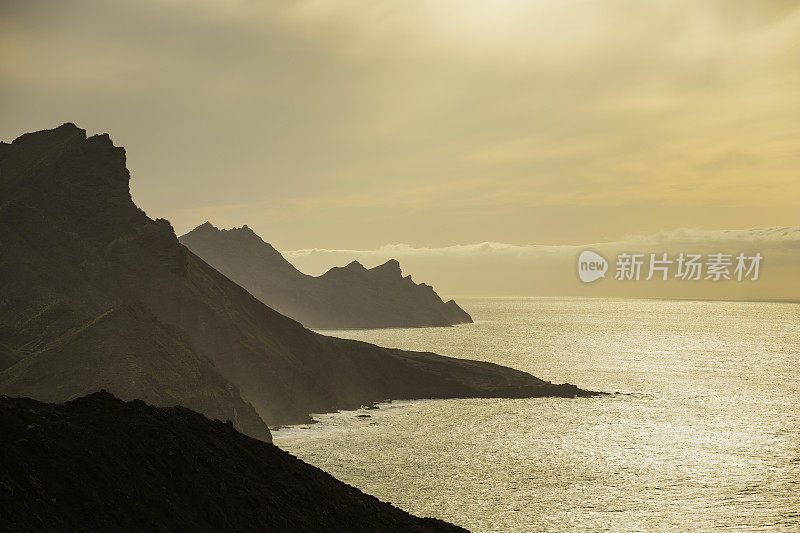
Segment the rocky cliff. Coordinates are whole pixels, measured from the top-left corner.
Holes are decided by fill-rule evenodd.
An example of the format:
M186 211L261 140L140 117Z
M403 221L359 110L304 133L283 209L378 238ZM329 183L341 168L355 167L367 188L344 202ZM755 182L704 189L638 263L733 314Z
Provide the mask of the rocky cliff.
M264 241L247 226L222 231L207 222L179 238L180 242L208 263L243 287L267 305L311 328L323 329L444 326L473 322L471 317L452 300L444 302L429 285L412 281L411 276L403 276L399 262L394 259L370 269L355 261L343 267L336 267L317 277L304 274L291 265L274 247Z
M551 384L517 370L487 363L391 349L319 335L271 309L180 244L167 220L152 220L131 200L124 150L114 146L107 134L87 137L85 131L70 123L58 128L25 135L10 144L0 143L0 362L0 394L37 395L60 402L103 386L127 399L137 397L163 405L178 403L217 418L232 420L237 429L260 438L269 438L262 420L271 425L307 421L310 413L350 408L387 398L520 397L587 394L572 386Z

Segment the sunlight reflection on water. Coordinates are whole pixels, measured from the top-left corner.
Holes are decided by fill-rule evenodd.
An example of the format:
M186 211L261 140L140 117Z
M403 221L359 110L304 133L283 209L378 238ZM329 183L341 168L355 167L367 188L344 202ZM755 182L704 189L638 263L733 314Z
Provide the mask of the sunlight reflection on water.
M729 528L798 530L800 521L800 305L791 304L575 299L474 298L458 300L477 323L450 328L338 331L325 333L392 346L491 361L518 368L550 381L567 381L585 388L626 393L602 398L505 400L481 399L392 402L376 410L320 415L318 424L275 431L275 444L369 493L419 515L440 517L476 531L524 531L581 528L615 530L672 530Z

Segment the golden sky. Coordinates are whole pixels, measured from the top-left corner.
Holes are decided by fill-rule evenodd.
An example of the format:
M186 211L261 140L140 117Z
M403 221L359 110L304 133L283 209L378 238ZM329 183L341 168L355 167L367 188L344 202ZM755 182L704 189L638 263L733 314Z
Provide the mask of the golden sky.
M171 219L179 235L208 219L221 228L246 224L281 249L321 248L372 249L399 242L418 247L443 247L488 241L522 245L576 244L620 240L631 234L651 234L685 227L712 230L797 225L800 201L800 2L795 0L530 0L393 0L264 2L246 1L114 1L103 0L0 2L0 138L8 141L22 133L73 122L93 133L106 132L127 149L134 199L151 216Z
M800 226L761 229L735 230L702 230L682 229L648 235L632 235L617 241L576 245L513 245L506 243L488 242L440 247L417 247L406 245L388 245L366 250L318 248L283 251L283 255L303 272L318 276L333 266L342 266L355 259L370 268L391 259L398 259L405 274L411 274L414 280L430 283L444 297L479 296L563 296L731 299L744 300L776 299L800 302ZM604 278L585 283L578 276L579 256L585 249L598 253L609 263ZM617 280L620 254L640 254L639 279ZM684 280L679 277L678 257L682 254L700 255L701 271L697 279ZM749 268L753 257L761 255L758 277L744 275L740 281L735 273L738 254L745 254L745 266ZM708 265L716 254L729 254L725 271L728 279L709 279ZM652 253L668 269L666 281L658 270L648 282Z

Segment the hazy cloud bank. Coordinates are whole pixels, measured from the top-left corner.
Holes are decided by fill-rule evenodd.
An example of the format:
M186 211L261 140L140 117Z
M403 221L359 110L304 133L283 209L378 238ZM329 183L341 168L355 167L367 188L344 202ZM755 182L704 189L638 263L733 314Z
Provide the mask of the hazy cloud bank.
M329 268L357 260L369 268L392 258L399 260L406 274L411 274L416 280L431 283L444 295L588 295L703 297L726 298L800 298L800 226L740 230L706 230L685 228L657 234L632 236L620 241L563 246L519 245L491 242L432 248L393 244L370 250L309 249L284 251L285 257L303 271L312 274L320 274ZM677 254L681 252L707 254L719 252L753 254L759 251L764 257L761 279L756 282L631 282L623 284L608 279L592 285L581 284L576 275L576 263L579 253L586 249L598 251L612 264L609 277L613 277L613 264L617 253L624 252Z

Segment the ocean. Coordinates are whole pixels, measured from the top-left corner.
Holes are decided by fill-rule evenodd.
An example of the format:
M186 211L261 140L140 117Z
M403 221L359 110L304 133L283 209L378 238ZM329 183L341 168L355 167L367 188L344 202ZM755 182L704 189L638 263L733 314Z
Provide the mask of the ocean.
M458 303L471 314L476 323L446 328L323 331L327 334L400 348L489 361L523 370L543 379L613 394L591 398L417 400L382 403L379 409L320 414L317 423L274 430L275 444L342 480L414 514L442 518L477 532L562 531L580 529L617 531L758 530L800 530L800 305L791 303L531 298L460 298Z

